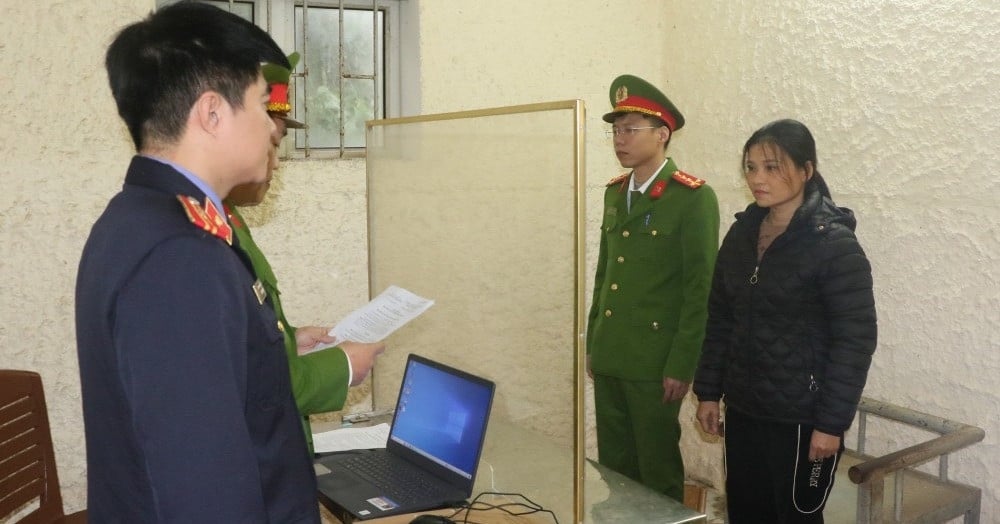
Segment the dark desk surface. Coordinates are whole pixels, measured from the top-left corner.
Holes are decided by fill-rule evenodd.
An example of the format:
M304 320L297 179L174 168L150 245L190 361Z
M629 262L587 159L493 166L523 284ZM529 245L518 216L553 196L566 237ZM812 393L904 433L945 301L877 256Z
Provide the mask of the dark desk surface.
M473 522L480 524L552 524L556 522L547 514L540 515L538 514L514 516L497 509L481 510L474 510L469 513L467 518L464 510L457 514L455 509L444 509L410 514L387 517L365 521L364 524L409 524L417 515L426 514L433 514L451 517L456 523ZM324 522L334 524L343 523L324 507L323 518ZM501 503L497 499L495 503Z
M536 435L527 436L528 431L507 421L491 420L489 434L477 476L475 494L483 492L512 492L521 493L555 513L563 524L577 521L573 518L573 465L572 452L555 444L547 445L545 437ZM653 491L630 479L589 460L585 460L584 513L580 520L586 523L615 524L680 524L705 522L706 516L688 508L679 502ZM484 524L554 523L554 519L549 514L534 514L516 518L501 511L487 512L477 511L471 514L468 521ZM367 521L373 524L407 524L416 515L403 515ZM337 427L316 425L316 431L328 431ZM450 515L456 510L440 510L432 513ZM456 522L465 522L460 517Z

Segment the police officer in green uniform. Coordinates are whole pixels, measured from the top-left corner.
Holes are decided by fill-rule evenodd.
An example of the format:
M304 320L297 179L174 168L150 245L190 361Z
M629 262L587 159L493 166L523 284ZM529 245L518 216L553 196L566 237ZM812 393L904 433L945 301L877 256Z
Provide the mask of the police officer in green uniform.
M707 314L707 301L717 249L720 217L715 193L704 181L680 171L666 153L671 136L684 125L684 117L662 92L637 76L623 75L614 80L609 91L613 110L602 117L611 125L615 153L622 166L630 171L610 180L605 191L599 253L587 334L587 369L594 382L599 462L673 498L683 501L683 463L679 448L680 430L678 415L682 400L688 390L700 355Z
M235 206L253 206L262 202L277 164L277 148L289 128L305 128L304 124L290 117L291 106L288 97L288 89L291 73L300 58L297 52L289 55L287 64L263 64L262 72L271 89L268 110L277 127L272 137L273 148L266 182L257 184L247 184L235 187L225 200L226 211L240 247L250 260L257 277L262 284L278 319L278 327L283 332L285 349L288 360L293 394L301 416L307 444L312 452L312 437L309 415L339 410L344 407L349 386L360 384L369 373L376 358L385 348L383 343L371 344L343 341L336 347L303 355L298 354L321 343L335 342L327 333L330 328L313 326L293 327L285 318L275 275L269 263L253 239L249 228Z

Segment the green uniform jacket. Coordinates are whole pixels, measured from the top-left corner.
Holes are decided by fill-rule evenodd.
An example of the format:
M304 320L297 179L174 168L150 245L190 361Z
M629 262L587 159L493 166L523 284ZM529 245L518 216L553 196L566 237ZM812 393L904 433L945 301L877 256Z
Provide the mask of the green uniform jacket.
M707 316L707 301L718 247L719 213L716 195L708 185L702 185L694 189L672 178L677 169L672 160L668 161L629 212L627 204L629 178L606 188L598 259L587 336L587 347L593 373L629 380L661 381L664 376L690 383L700 356ZM659 198L650 198L659 180L667 184Z
M308 415L343 409L350 382L348 361L345 353L337 347L298 356L294 328L288 323L282 309L276 278L271 267L263 254L254 242L245 221L234 206L226 206L231 218L231 224L241 247L250 259L257 277L262 283L273 305L284 339L285 350L289 363L292 389L297 407L303 418L303 425L308 445L312 452L312 435Z

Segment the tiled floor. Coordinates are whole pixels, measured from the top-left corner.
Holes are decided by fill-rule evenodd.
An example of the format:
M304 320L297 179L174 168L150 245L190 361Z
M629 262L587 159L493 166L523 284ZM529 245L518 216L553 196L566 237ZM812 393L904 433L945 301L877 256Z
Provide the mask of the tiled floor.
M824 511L825 521L829 524L850 524L855 522L854 516L856 511L854 506L855 500L843 491L848 490L854 485L845 488L835 483L835 487ZM726 516L727 508L724 494L710 488L707 492L705 512L707 516L707 524L727 524Z
M824 519L827 524L854 524L856 520L857 505L856 494L856 486L848 481L845 474L842 478L838 472L838 477L824 511ZM706 496L706 505L705 512L707 516L707 524L727 524L725 495L714 489L708 489ZM962 519L953 519L950 523L961 523Z

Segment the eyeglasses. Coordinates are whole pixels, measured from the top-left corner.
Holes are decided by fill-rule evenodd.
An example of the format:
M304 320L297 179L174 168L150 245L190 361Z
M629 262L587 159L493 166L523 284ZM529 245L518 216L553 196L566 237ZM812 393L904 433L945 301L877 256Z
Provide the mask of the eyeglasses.
M648 129L657 129L663 126L645 126L641 127L630 127L620 128L614 127L610 130L606 131L607 138L611 138L623 135L630 137L634 136L638 131Z

